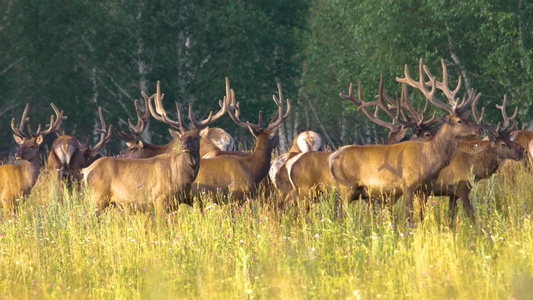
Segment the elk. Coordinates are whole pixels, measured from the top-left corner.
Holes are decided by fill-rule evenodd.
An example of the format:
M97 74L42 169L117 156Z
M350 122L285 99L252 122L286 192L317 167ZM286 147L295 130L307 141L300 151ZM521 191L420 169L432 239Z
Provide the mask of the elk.
M108 142L110 138L111 128L111 124L107 130L103 116L101 107L99 107L99 115L102 128L96 129L101 134L99 143L93 147L92 147L87 143L83 145L75 138L72 136L63 134L59 135L59 129L60 123L56 128L59 137L54 140L48 159L47 169L51 172L59 172L62 177L67 178L69 182L79 181L81 169L90 165L98 156L100 148ZM58 121L66 119L63 115L63 111L59 112L56 106L52 103L52 107L56 114Z
M417 139L426 139L432 135L430 126L438 121L434 116L424 122L424 115L428 107L427 102L422 112L415 111L410 102L405 84L402 85L402 94L401 99L392 100L384 91L383 77L380 77L379 94L378 92L377 101L364 102L360 82L358 85L358 100L353 96L352 87L350 83L348 96L342 93L338 94L342 99L349 100L373 122L389 129L389 138L385 144L392 144L401 142L404 138L407 129L411 128L416 133L413 137ZM287 171L291 186L291 190L284 195L301 198L308 196L313 199L316 199L320 193L321 187L329 189L331 185L336 183L329 167L329 158L333 152L326 152L322 153L303 153L295 156L289 160L286 164ZM378 109L380 108L388 115L394 119L391 123L387 122L378 118ZM396 105L396 113L392 112L385 102L385 100L392 104ZM368 109L369 106L376 106L375 112L371 113ZM403 108L407 109L411 116L403 112ZM395 125L394 120L398 121L402 125Z
M332 154L329 159L330 169L339 186L341 197L349 202L360 198L367 199L382 197L390 197L393 203L400 196L404 196L406 214L411 218L414 212L412 199L415 192L436 180L441 169L449 164L457 152L461 139L480 135L480 128L466 118L466 110L474 101L479 96L472 92L466 98L466 93L461 102L456 101L455 96L461 85L461 76L456 87L452 92L448 86L448 76L445 62L441 60L443 72L443 81L439 83L419 59L419 80L415 81L409 76L407 64L405 67L405 78L395 78L399 82L405 83L421 91L432 104L449 112L440 129L433 137L423 142L415 141L406 141L402 143L390 145L370 145L362 146L356 145L344 146ZM437 89L441 90L448 100L449 106L437 99L435 95ZM335 207L340 214L340 199L337 199ZM430 79L428 84L425 80L425 74Z
M245 195L253 195L256 191L259 184L268 173L273 148L275 143L274 138L276 130L289 115L291 109L289 100L287 100L287 108L285 114L283 114L283 96L281 86L277 84L279 99L273 94L273 100L278 107L277 113L268 124L267 128L262 129L262 114L259 112L258 124L253 124L249 122L244 122L240 120L240 114L239 103L235 103L235 97L232 89L231 94L230 103L228 113L231 118L238 126L249 129L252 134L256 139L255 147L253 152L247 156L229 155L223 155L207 159L202 158L200 164L200 169L197 177L192 186L193 195L198 195L202 192L211 193L215 195L220 192L224 195L231 194L235 199L243 201Z
M102 210L112 203L129 206L134 206L138 204L155 204L158 214L163 213L164 209L174 208L180 203L193 204L183 195L188 195L191 184L195 179L198 173L200 158L200 131L224 115L227 110L227 99L230 95L228 78L226 78L226 96L222 102L220 110L215 114L211 112L206 119L198 122L194 118L191 103L188 111L191 127L184 126L180 105L176 103L178 121L170 119L163 107L162 102L164 96L160 92L160 84L158 80L156 94L149 98L148 108L155 119L178 130L169 130L172 136L180 141L180 150L162 154L154 157L142 159L106 157L100 159L82 171L85 180L89 188L95 195L97 210ZM152 105L152 100L154 101L155 109ZM175 197L177 201L173 201Z
M532 131L520 130L516 130L511 133L510 138L514 143L519 145L524 149L528 149L529 142L533 140L533 133Z
M533 161L533 140L531 140L528 145L527 150L527 156L530 163L530 165Z
M57 124L61 122L61 120L54 121L54 116L52 115L47 130L41 131L41 125L38 126L37 132L33 133L29 124L28 129L29 136L23 132L25 123L30 120L27 116L29 104L26 104L21 121L19 126L15 125L15 117L11 122L11 127L14 133L13 137L20 147L15 154L15 159L22 160L22 164L9 164L0 166L0 186L1 192L0 196L5 214L15 210L16 206L16 199L22 197L27 194L34 185L39 175L40 168L39 151L39 147L43 141L43 137L56 129Z
M269 170L269 179L275 189L284 197L292 190L286 167L286 163L288 160L301 153L316 151L323 151L322 139L320 135L313 131L304 131L295 136L291 147L288 152L277 157L272 163Z
M462 140L459 147L459 151L464 152L473 153L477 153L485 149L490 143L490 141L485 139L481 140L476 138L468 138L463 140Z
M473 115L477 123L488 133L489 141L485 148L481 151L476 153L459 152L455 155L450 164L441 170L437 179L432 185L428 186L430 192L437 196L449 196L449 216L453 222L454 216L457 199L461 199L466 212L472 221L475 221L473 208L469 198L469 194L472 188L469 177L472 173L476 182L482 179L489 177L495 173L504 159L521 160L523 156L523 152L510 139L511 132L516 125L513 121L517 115L517 108L512 116L508 117L505 111L506 101L506 96L504 96L502 105L495 105L501 111L503 118L503 126L491 126L483 122L484 109L482 109L481 116L477 114L476 106L477 98L472 107Z
M141 109L137 100L135 100L135 107L137 115L137 123L135 126L129 118L128 120L130 134L115 128L115 135L120 139L124 141L128 147L120 153L121 155L130 158L149 158L161 154L174 152L180 140L175 138L165 145L157 145L145 142L140 137L145 130L149 120L150 112L148 108L149 98L143 91L141 93L144 99L144 103L145 111ZM227 151L234 149L234 139L224 130L220 128L213 128L205 127L200 132L200 155L203 156L212 151L218 150Z

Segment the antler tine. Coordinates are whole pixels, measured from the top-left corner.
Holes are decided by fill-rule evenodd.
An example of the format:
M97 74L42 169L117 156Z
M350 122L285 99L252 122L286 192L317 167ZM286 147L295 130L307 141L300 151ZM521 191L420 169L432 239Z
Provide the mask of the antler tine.
M52 128L51 131L55 132L59 135L61 135L60 129L62 124L62 121L68 118L62 114L65 112L59 110L54 104L55 103L51 103L51 107L52 107L56 115L56 119L55 123L50 123L54 125L51 125Z
M24 110L21 121L19 126L16 126L15 123L15 118L12 118L11 125L12 130L13 130L16 135L22 138L26 138L28 136L22 132L23 128L26 121L29 121L29 117L27 117L27 115L29 108L29 103L27 103Z
M498 123L498 125L497 129L496 129L499 134L504 135L508 135L514 129L517 124L514 120L517 116L518 111L518 107L515 107L515 110L512 116L508 117L506 113L506 107L507 97L508 96L504 95L502 105L500 105L496 104L496 107L501 111L503 119L503 125L501 129Z
M144 103L145 109L146 110L142 111L139 106L138 100L134 100L136 101L134 103L137 115L137 123L135 126L132 122L131 119L128 119L128 122L130 130L133 134L137 136L141 135L145 128L150 116L150 112L148 107L149 99L154 96L149 97L143 92L145 91L141 91L145 104Z
M178 122L172 120L168 117L166 112L163 107L162 102L164 95L160 93L160 81L157 81L157 85L156 92L152 97L148 98L148 106L150 111L152 115L155 119L180 130L183 131L187 129L183 124L181 115L181 111L178 104L176 102L176 106L178 114ZM154 100L155 106L155 110L152 104L151 100Z
M28 130L31 136L35 137L39 135L44 135L48 134L54 130L54 116L52 115L50 120L50 124L47 125L48 129L44 131L41 131L41 124L39 124L36 133L33 133L30 127L30 125L28 125Z
M191 113L191 110L189 110L189 117L194 127L199 129L204 127L214 122L223 116L228 110L228 106L227 101L229 100L229 96L232 92L230 86L228 77L226 77L225 82L226 96L222 102L221 108L220 109L217 113L213 114L211 110L207 118L199 122L196 122L193 117ZM219 100L219 104L220 106L220 102Z
M453 115L456 115L453 105L448 105L442 102L435 97L435 94L437 86L437 82L435 78L423 64L422 59L419 59L419 81L417 82L412 79L409 74L407 65L405 65L404 70L405 78L401 78L397 77L396 80L399 82L405 83L421 91L432 104L448 112ZM430 82L425 82L424 75L425 73L428 77ZM427 91L427 86L431 86L431 91ZM442 87L442 83L439 83L440 90Z
M275 94L273 94L273 100L276 104L278 107L278 111L276 115L274 117L269 123L266 130L270 130L271 131L275 129L286 119L287 119L290 113L291 109L289 99L286 100L287 104L287 109L285 114L283 116L283 96L282 89L280 84L277 84L279 99L279 101Z
M408 93L407 86L404 82L402 85L401 103L405 103L405 105L414 118L417 127L428 127L437 122L436 115L437 114L433 113L432 117L424 122L424 116L429 106L429 100L426 96L424 107L420 113L416 110L415 110L410 101Z
M481 114L482 115L478 115L477 108L477 103L480 97L479 98L480 94L478 97L475 97L471 106L472 108L472 113L475 120L482 128L486 130L489 136L489 138L493 138L498 136L499 135L497 130L496 127L492 126L488 124L483 121L484 113L484 107L482 107Z
M120 130L120 127L117 126L114 130L115 135L121 140L128 142L136 140L138 137L137 135L130 133L130 134L123 132L125 131Z
M365 102L363 99L363 94L361 84L362 83L358 82L358 101L353 95L353 84L350 82L348 95L342 94L344 93L339 93L339 96L344 99L350 101L360 110L373 122L381 126L389 129L392 131L398 131L401 126L386 122L378 118L377 116L380 105L377 101L369 102ZM376 109L374 113L369 112L367 107L371 105L376 105ZM396 117L392 114L388 114L394 118ZM381 92L381 82L380 80L380 94Z
M233 90L229 86L229 81L226 81L226 97L224 97L226 104L229 108L227 111L230 117L233 121L236 124L240 127L244 128L248 128L255 132L261 130L262 118L262 114L259 110L259 115L258 124L253 124L249 122L245 122L240 120L240 111L239 102L236 102L235 98L235 94Z
M386 94L384 90L384 85L383 76L381 75L380 74L379 92L377 96L378 99L376 105L381 108L388 115L392 118L394 119L398 117L400 113L400 111L398 107L396 107L396 114L393 113L384 101L387 100L390 102L394 103L394 101L387 95ZM367 102L367 104L368 104L373 102ZM360 101L365 105L362 100ZM376 111L377 113L377 108Z
M99 106L98 110L101 124L101 128L97 128L96 131L101 133L100 140L95 146L90 149L94 152L100 151L98 150L104 145L110 140L112 124L106 129L106 126L104 118L102 112L102 108ZM106 133L107 131L107 135L106 137Z
M444 60L445 59L441 59L442 70L442 74L443 78L441 83L437 81L437 88L441 90L444 93L448 100L454 110L455 111L458 107L455 97L461 86L462 81L461 83L462 78L460 75L458 78L458 83L456 88L455 88L452 92L448 86L448 74L446 64ZM427 70L427 67L424 66L424 69Z

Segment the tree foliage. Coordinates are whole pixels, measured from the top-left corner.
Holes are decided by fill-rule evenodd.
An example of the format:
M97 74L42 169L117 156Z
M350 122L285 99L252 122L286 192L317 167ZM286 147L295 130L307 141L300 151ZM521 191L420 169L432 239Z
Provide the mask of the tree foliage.
M401 1L296 0L292 1L273 0L236 1L190 0L175 1L119 0L102 1L72 0L66 1L0 0L0 78L2 93L0 101L1 150L12 149L13 145L9 125L12 116L18 119L24 103L31 102L31 122L46 122L52 112L48 104L53 101L69 118L64 124L66 132L82 139L89 134L96 139L97 107L102 105L107 122L124 127L128 118L135 118L134 100L140 98L140 91L154 92L156 82L160 79L169 113L175 101L185 104L192 101L198 119L217 107L224 94L224 78L229 77L241 106L244 119L256 122L259 109L268 120L275 108L270 96L277 92L276 84L281 83L285 96L292 100L293 114L287 125L288 140L295 131L308 129L320 132L334 145L377 142L385 135L350 104L339 99L339 92L346 93L350 82L361 82L365 99L372 99L377 92L380 74L384 76L386 92L392 95L401 91L395 77L402 76L405 63L414 74L420 57L436 75L440 74L440 59L446 60L451 78L464 77L464 85L484 94L481 99L490 120L499 121L499 113L494 106L507 93L510 106L520 106L520 126L531 128L533 34L532 26L533 4L525 0L503 1L476 0L464 2L407 0ZM165 125L153 121L145 138L161 144L169 139ZM215 124L227 130L239 140L251 142L250 133L236 127L227 117ZM115 154L124 146L114 138L109 148ZM413 95L415 104L423 102L420 96Z

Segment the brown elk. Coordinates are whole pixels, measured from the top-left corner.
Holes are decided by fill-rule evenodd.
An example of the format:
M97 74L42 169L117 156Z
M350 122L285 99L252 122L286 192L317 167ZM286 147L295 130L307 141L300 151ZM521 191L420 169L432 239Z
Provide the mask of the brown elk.
M480 128L466 118L466 110L473 102L477 96L472 92L468 97L464 96L461 102L456 101L455 96L461 85L460 77L456 89L452 91L448 86L448 76L445 63L441 60L443 72L443 82L438 82L420 60L419 65L419 80L415 81L409 76L407 64L405 68L405 78L396 78L400 82L405 83L421 91L432 104L449 112L440 129L433 137L426 141L407 141L402 143L390 145L368 145L364 146L354 145L342 147L330 156L330 168L339 186L341 197L350 202L359 198L368 199L382 197L390 197L393 202L403 194L407 216L412 217L414 211L412 199L415 191L436 180L441 169L449 164L457 152L461 138L480 135ZM442 90L448 100L449 105L445 104L436 98L435 93L437 89ZM340 199L337 199L336 208L340 209ZM429 79L429 83L425 82L425 73ZM431 86L431 92L426 88Z
M269 178L275 190L281 194L283 198L292 191L292 188L286 167L286 162L295 156L301 153L316 151L323 151L322 139L320 135L313 131L304 131L297 135L294 139L291 147L288 152L277 157L272 163L269 170Z
M78 181L80 178L80 173L81 169L90 165L95 159L98 156L100 148L108 142L110 138L111 129L111 125L106 130L106 125L103 116L101 107L99 107L99 115L102 128L96 129L101 134L99 143L93 147L92 147L87 143L83 145L75 138L73 136L62 134L55 139L53 143L49 154L47 167L50 172L58 172L62 177L67 178L69 182ZM51 104L56 114L58 121L66 119L63 115L63 111L60 112L54 104ZM55 131L59 134L59 124Z
M360 82L358 85L358 100L353 96L352 85L350 83L348 96L342 93L338 94L342 99L349 100L373 122L389 129L389 137L386 144L392 144L401 142L404 139L406 130L411 128L415 134L412 138L419 139L426 139L432 136L432 132L431 125L439 121L434 117L424 121L424 115L428 107L427 102L421 113L414 109L410 103L405 84L402 85L402 94L401 99L392 100L384 91L383 77L380 77L379 94L378 92L377 101L364 102ZM296 155L286 163L287 173L291 184L289 192L283 194L289 197L305 197L310 196L311 199L315 199L319 196L322 189L329 189L331 185L336 183L329 167L329 158L333 152L325 152L323 153L308 153ZM380 119L378 116L378 109L381 109L394 120L390 123ZM395 105L396 112L392 111L385 101ZM368 109L369 106L375 106L376 110L372 114ZM393 121L397 121L402 125L395 125ZM404 108L409 112L403 112Z
M462 140L459 147L459 151L463 152L472 153L477 153L484 150L491 142L489 140L485 140L485 139L481 140L477 138L469 138Z
M43 141L43 137L56 129L57 124L61 122L61 120L54 121L54 117L52 114L48 130L41 131L41 125L39 125L36 133L33 132L28 124L28 130L29 136L24 133L24 125L29 119L27 115L30 104L26 104L21 121L19 126L15 125L15 117L11 122L11 127L14 133L14 139L19 144L19 148L15 155L16 160L22 160L22 164L9 164L0 166L0 185L1 193L0 195L5 215L16 208L16 199L22 197L28 193L35 183L38 177L40 169L39 148Z
M234 199L241 200L245 199L245 194L250 196L254 194L259 184L267 174L270 166L272 151L275 143L274 138L276 130L289 115L291 109L289 100L287 100L287 110L283 115L283 96L281 87L278 83L278 89L279 99L273 94L273 99L278 107L277 113L269 123L266 129L262 129L262 116L260 111L259 116L258 124L253 124L241 121L240 116L239 103L235 104L235 100L233 90L231 92L231 104L228 113L233 121L241 127L248 128L256 139L256 144L253 152L249 155L244 157L236 155L223 155L207 159L202 158L200 164L200 169L197 177L192 185L193 195L198 195L203 191L214 194L220 193L226 195L231 193Z
M529 142L530 143L533 139L533 131L521 130L516 130L511 133L510 138L514 143L519 145L524 149L528 149Z
M513 121L517 115L517 107L512 117L508 117L505 111L506 101L505 95L502 105L495 105L501 111L503 118L503 126L491 126L483 122L483 108L480 116L477 114L475 102L472 106L473 114L478 124L488 132L489 142L482 151L475 153L460 152L455 155L450 164L442 169L439 174L438 178L428 189L436 196L449 196L449 214L453 222L457 200L461 199L466 212L472 221L474 221L474 211L469 198L469 194L472 188L470 181L471 173L476 181L489 177L495 173L504 159L520 160L523 156L522 150L513 143L509 137L511 132L516 125Z
M120 139L124 141L128 147L120 153L122 156L130 158L146 158L153 157L160 154L174 152L177 146L179 150L179 139L172 139L167 145L157 145L145 142L140 137L145 130L149 120L150 112L148 108L149 98L143 91L141 93L144 99L144 111L140 108L137 100L135 100L135 105L137 116L137 123L135 126L129 118L128 121L130 134L115 128L115 135ZM216 128L205 127L200 132L200 154L202 157L214 150L229 151L234 148L234 139L224 130L220 128Z
M191 122L191 129L184 125L180 107L177 103L178 122L170 119L163 107L162 102L164 96L160 92L160 86L158 81L156 94L148 101L148 107L153 117L178 130L170 130L173 137L181 141L181 150L143 159L105 157L98 160L82 172L90 190L94 192L98 210L102 210L112 202L120 205L155 204L158 213L162 213L164 209L173 208L179 203L193 204L183 195L188 195L191 184L195 179L198 173L200 158L200 130L204 128L224 115L227 109L227 95L223 101L220 109L215 115L211 112L207 118L199 122L194 119L192 108L192 104L189 104L189 118ZM229 83L226 77L226 95L230 94ZM152 98L155 103L155 110L151 102ZM176 197L177 202L172 201Z

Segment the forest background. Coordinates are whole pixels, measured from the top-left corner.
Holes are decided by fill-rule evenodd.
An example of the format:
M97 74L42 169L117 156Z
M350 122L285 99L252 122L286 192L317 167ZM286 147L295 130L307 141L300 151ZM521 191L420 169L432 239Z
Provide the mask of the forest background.
M155 0L47 0L0 0L0 157L5 158L16 150L10 127L11 118L20 119L25 103L30 103L31 124L47 123L52 112L49 102L54 102L69 118L62 124L65 131L83 141L89 135L93 141L98 139L95 129L98 124L97 107L102 106L106 121L127 131L127 119L137 120L133 100L141 98L141 90L153 95L157 80L161 81L167 111L175 113L174 100L183 105L192 102L197 119L217 109L219 100L224 96L224 78L228 77L241 105L242 119L256 122L259 109L269 119L276 108L271 98L277 91L276 84L281 83L285 97L291 100L294 112L279 130L280 147L285 150L295 134L303 130L318 131L332 147L350 143L363 144L381 142L387 133L369 121L349 103L341 101L339 92L347 93L350 82L361 82L365 100L372 99L378 90L379 76L383 75L387 94L399 94L401 87L394 78L402 76L405 63L416 77L420 57L440 81L440 58L447 63L451 81L463 76L463 87L472 88L483 94L480 103L486 110L486 120L497 122L501 117L495 106L507 94L509 107L519 106L519 129L532 129L533 76L533 2L521 0L430 1L322 0L258 0L254 1L226 0L165 1ZM238 127L225 117L214 125L229 131L240 145L253 145L253 137L246 131ZM163 145L170 139L164 123L152 122L143 136L145 141ZM117 154L126 145L114 136L107 147L108 154ZM412 94L412 101L420 106L424 100Z

